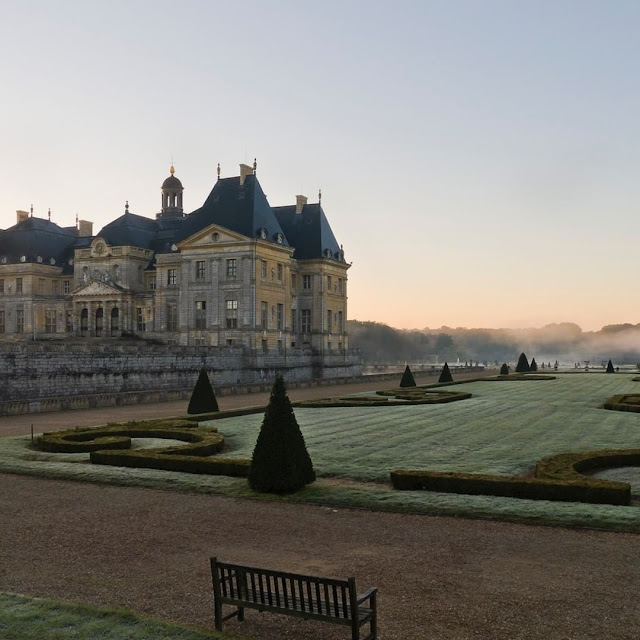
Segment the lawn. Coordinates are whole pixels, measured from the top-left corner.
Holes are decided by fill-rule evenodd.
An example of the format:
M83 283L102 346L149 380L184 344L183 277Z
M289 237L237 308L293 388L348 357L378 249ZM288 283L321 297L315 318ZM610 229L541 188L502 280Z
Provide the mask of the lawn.
M56 602L50 600L0 592L0 637L4 640L84 640L148 640L152 638L156 640L231 640L235 638L242 640L239 636L226 634L169 623L138 615L128 611L105 609L82 605Z
M640 414L602 410L603 401L617 393L640 392L640 383L633 383L631 374L559 374L555 380L527 381L474 382L453 386L451 390L473 393L473 398L449 404L388 407L297 408L295 412L320 480L294 495L274 499L376 509L382 509L636 531L640 530L640 511L636 506L624 507L409 491L394 491L388 483L390 471L397 468L517 475L530 475L538 459L563 452L618 448L640 448ZM26 438L4 438L0 452L0 470L64 478L268 499L251 492L243 479L88 465L86 454L47 454L30 450ZM222 456L250 458L263 416L256 414L212 421L225 436L228 447ZM631 482L635 500L640 499L640 468L611 470L598 475Z

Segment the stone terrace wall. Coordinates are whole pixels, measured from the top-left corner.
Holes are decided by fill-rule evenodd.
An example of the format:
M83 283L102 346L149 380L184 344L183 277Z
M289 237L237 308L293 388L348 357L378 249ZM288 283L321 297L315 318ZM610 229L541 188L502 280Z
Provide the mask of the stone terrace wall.
M324 367L318 367L317 357L308 352L254 354L234 347L172 347L140 343L128 344L109 342L84 342L0 344L0 414L17 413L143 402L154 402L188 397L201 367L206 368L216 388L257 386L270 385L276 373L281 373L289 383L336 377L341 378L361 375L360 360L355 353L334 357Z

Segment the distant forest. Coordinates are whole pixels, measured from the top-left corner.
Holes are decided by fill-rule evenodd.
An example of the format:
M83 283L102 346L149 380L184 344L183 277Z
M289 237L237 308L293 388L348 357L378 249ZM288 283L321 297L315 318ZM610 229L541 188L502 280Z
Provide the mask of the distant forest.
M596 332L584 332L578 325L571 323L550 324L540 328L526 329L475 329L442 327L438 329L401 330L376 322L351 320L347 322L350 348L359 348L364 364L400 363L404 362L425 363L443 362L470 361L490 364L517 361L519 354L524 351L529 358L534 357L538 363L559 361L564 364L590 362L594 367L611 358L615 364L635 364L640 362L640 324L609 325Z

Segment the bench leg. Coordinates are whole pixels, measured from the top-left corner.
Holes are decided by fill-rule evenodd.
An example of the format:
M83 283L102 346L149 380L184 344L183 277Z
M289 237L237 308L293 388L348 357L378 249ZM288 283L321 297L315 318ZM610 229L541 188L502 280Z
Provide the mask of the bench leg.
M216 600L214 607L214 616L215 626L216 630L221 631L223 630L222 605Z
M370 623L370 636L372 640L377 640L377 593L373 593L371 598L370 605L373 610L373 614Z
M243 622L245 618L244 617L244 607L238 607L238 620L241 622Z

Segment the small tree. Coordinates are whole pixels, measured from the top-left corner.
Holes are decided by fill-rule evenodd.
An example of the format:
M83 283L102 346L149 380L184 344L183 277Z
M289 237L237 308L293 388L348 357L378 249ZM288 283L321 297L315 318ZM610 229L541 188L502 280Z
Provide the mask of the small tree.
M615 373L615 370L611 360L609 360L607 365L606 372L607 373Z
M500 375L508 375L509 373L509 368L507 364L505 363L503 363L500 369Z
M526 356L524 352L520 354L516 368L516 373L529 372L530 370L530 366Z
M446 361L442 369L438 382L440 383L444 383L453 382L453 379L447 362Z
M532 358L530 365L530 371L533 372L537 371L538 368L536 363L535 358ZM543 365L544 367L544 364Z
M286 392L284 381L281 375L277 375L271 393L269 403L266 409L262 425L253 453L248 479L250 487L255 491L266 493L289 493L297 491L316 479L311 459L307 451L304 439Z
M205 368L202 367L197 381L193 390L187 411L188 414L196 414L214 412L219 411L218 404L212 387Z
M408 365L406 367L400 382L400 387L408 387L417 386L413 375Z

